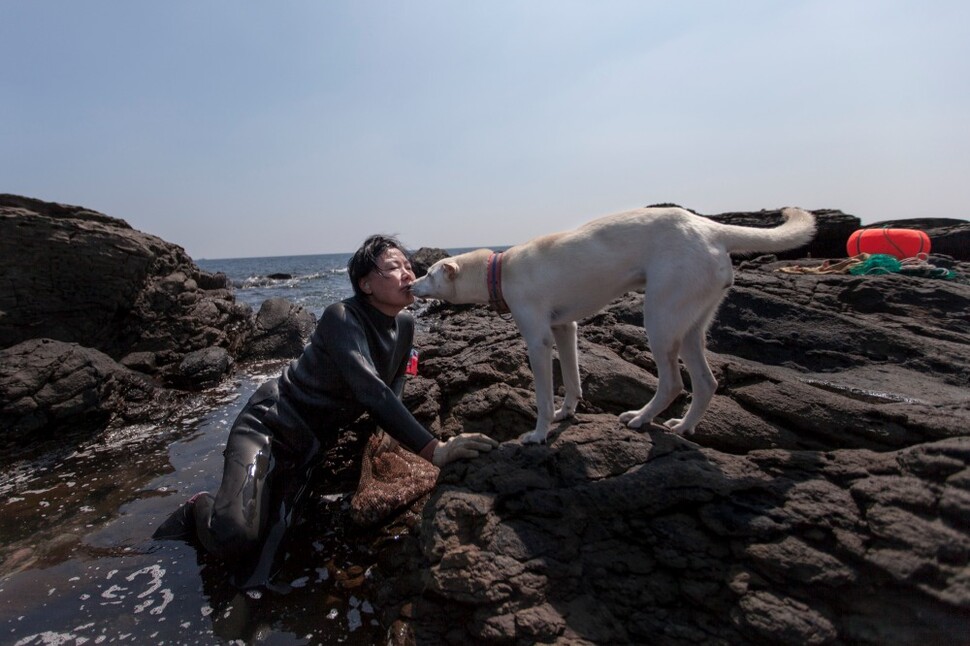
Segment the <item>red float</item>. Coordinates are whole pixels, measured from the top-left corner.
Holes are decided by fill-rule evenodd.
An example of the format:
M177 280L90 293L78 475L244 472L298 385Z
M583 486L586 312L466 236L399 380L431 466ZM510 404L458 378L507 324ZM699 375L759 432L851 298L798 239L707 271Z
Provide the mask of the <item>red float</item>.
M902 229L883 228L879 229L860 229L851 234L847 242L847 251L849 256L855 256L862 253L891 255L900 260L917 256L921 254L928 254L930 250L930 240L926 232L910 229Z

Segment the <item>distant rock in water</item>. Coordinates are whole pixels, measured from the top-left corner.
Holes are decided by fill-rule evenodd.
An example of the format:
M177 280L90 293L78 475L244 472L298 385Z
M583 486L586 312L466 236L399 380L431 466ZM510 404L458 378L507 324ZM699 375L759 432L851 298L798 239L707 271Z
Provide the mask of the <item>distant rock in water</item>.
M274 273L267 275L267 278L274 280L289 280L293 278L292 274L284 273Z

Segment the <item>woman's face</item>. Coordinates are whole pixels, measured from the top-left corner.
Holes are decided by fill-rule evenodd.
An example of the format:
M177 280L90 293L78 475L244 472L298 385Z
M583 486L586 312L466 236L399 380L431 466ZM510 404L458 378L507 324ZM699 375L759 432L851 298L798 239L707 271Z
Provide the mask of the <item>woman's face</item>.
M415 298L410 292L410 285L415 279L410 262L402 251L396 248L389 248L377 258L377 267L360 280L360 286L372 305L386 315L394 316L407 306L414 302Z

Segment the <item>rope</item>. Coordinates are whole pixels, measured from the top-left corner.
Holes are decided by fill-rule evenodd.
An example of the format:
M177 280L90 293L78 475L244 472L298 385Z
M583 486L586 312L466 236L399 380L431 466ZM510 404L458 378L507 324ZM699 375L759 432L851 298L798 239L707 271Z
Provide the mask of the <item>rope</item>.
M868 275L898 273L901 267L901 263L893 256L885 254L872 254L860 263L849 268L848 273L855 275Z
M786 273L811 274L829 274L880 275L895 273L912 276L952 280L957 279L958 275L955 271L929 264L927 254L921 252L918 256L900 261L890 254L872 254L862 253L856 256L834 263L827 260L818 266L807 266L795 265L778 268L778 271Z
M941 278L946 280L950 280L956 278L956 272L940 267L935 266L928 262L928 256L924 253L920 253L915 257L902 260L900 272L905 275L922 276L932 278Z

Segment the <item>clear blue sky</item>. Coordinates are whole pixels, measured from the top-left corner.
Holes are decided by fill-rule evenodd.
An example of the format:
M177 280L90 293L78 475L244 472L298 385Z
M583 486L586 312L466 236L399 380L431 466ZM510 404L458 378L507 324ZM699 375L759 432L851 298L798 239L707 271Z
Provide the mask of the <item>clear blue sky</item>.
M965 0L615 1L507 0L319 0L295 2L0 0L0 191L90 207L182 246L196 259L352 251L370 232L398 233L409 246L455 247L520 243L536 235L570 228L595 216L657 202L675 202L705 213L780 207L839 208L867 221L924 216L970 218L970 3Z

